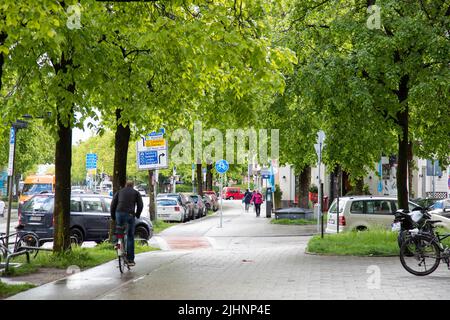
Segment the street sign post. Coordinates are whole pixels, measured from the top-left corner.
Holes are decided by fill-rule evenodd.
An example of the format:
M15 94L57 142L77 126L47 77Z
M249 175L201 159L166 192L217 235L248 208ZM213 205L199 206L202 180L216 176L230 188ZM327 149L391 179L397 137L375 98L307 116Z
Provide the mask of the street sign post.
M11 215L12 199L12 192L14 177L14 165L15 151L16 133L16 129L13 124L10 130L9 156L8 167L8 206L7 217L6 236L6 240L8 244L10 229Z
M322 201L322 194L321 173L321 167L322 151L324 144L325 137L325 133L323 131L319 131L317 136L317 144L314 145L316 152L318 156L318 222L318 228L319 230L319 225L321 225L321 236L323 239L323 226ZM339 211L337 208L337 212L338 218L337 223L339 223Z
M222 192L223 186L223 175L227 172L229 168L229 164L226 160L222 159L222 160L217 161L215 165L216 170L221 176L220 190L219 191L221 195L220 210L220 228L222 228L223 212L223 196Z

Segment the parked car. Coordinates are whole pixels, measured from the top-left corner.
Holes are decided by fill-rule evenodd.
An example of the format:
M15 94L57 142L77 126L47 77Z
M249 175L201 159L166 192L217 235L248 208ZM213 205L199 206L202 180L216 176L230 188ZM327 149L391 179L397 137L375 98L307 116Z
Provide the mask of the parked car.
M450 198L448 199L442 199L437 201L430 207L430 211L428 211L432 214L435 214L440 215L445 217L450 218Z
M110 224L110 208L112 197L104 195L90 194L72 194L70 202L70 230L71 236L75 237L80 245L85 241L94 241L98 243L108 239ZM20 207L19 214L19 224L25 225L21 233L33 231L41 238L52 238L54 230L54 220L53 216L54 204L54 194L43 194L34 196ZM135 237L141 239L149 240L153 234L153 226L151 220L146 217L141 217L135 221Z
M239 187L224 187L222 191L222 195L223 199L228 200L228 199L232 200L234 199L241 200L244 196L244 194Z
M337 223L339 223L339 231L359 230L362 231L377 226L381 226L390 230L394 219L394 215L398 208L397 198L393 197L379 196L348 196L339 198L339 222L336 221L337 217L336 207L337 203L336 198L332 203L328 212L328 217L326 233L336 233L337 229ZM443 221L437 224L446 227L450 227L450 219L445 218L432 214L433 220L439 220ZM419 206L409 200L409 211Z
M213 210L213 202L210 196L208 195L203 195L202 199L205 205L206 211L211 210Z
M190 197L193 201L197 209L197 218L200 218L207 215L207 209L203 200L201 196L197 194L191 194Z
M203 195L213 195L217 197L218 195L215 191L211 190L205 190L207 191L203 191Z
M157 195L157 198L176 198L182 205L186 210L188 214L188 219L194 219L195 212L194 211L194 203L187 196L182 193L161 193Z
M214 194L204 194L204 197L206 197L210 200L211 206L211 211L212 209L215 213L218 209L219 211L219 206L220 206L218 197ZM210 209L209 207L208 209Z
M430 198L426 197L428 198L421 198L411 199L412 202L422 207L423 208L427 208L433 205L438 201L442 199L436 198Z
M157 215L158 219L166 221L175 221L184 222L188 220L188 216L186 210L178 199L174 198L166 197L167 198L158 197L156 203L157 201Z

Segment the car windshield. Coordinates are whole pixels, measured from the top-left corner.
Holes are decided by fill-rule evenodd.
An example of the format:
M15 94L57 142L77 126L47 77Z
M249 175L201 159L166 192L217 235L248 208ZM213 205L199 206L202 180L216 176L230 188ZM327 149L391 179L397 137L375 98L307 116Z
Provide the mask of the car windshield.
M194 196L196 195L192 196L191 197L196 204L198 201L198 196Z
M42 192L43 191L53 192L52 191L52 185L50 184L24 184L23 189L23 194L28 195L37 194Z
M29 200L24 203L22 210L25 211L51 211L53 206L53 202L54 198L52 197L35 196Z
M157 200L157 205L160 206L176 206L178 204L176 200L162 199L161 200Z
M339 213L342 213L347 201L349 200L345 199L339 199ZM336 213L337 201L336 199L335 199L332 204L329 210L329 213Z

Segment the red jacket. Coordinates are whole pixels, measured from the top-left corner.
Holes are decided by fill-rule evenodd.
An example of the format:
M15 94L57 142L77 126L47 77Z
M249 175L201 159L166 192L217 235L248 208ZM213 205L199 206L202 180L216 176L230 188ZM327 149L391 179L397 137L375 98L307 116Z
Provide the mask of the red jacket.
M263 198L262 194L258 192L258 193L253 194L251 201L252 202L256 203L254 204L259 204L263 203Z

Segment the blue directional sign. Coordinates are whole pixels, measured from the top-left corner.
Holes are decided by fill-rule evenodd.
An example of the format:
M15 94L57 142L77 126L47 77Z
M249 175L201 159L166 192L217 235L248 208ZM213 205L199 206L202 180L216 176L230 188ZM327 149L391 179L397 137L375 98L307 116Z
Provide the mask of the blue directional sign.
M215 165L216 171L220 174L222 174L229 170L229 164L226 160L222 159L222 160L217 161Z
M140 167L141 166L148 165L152 165L160 163L159 162L158 155L158 151L156 150L152 150L148 151L145 151L139 152L139 159L138 159Z
M97 154L91 153L87 154L86 155L86 169L97 169Z
M10 133L10 144L14 144L15 142L15 129L12 127L11 126Z

